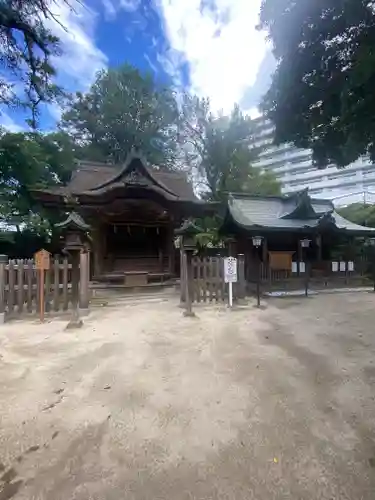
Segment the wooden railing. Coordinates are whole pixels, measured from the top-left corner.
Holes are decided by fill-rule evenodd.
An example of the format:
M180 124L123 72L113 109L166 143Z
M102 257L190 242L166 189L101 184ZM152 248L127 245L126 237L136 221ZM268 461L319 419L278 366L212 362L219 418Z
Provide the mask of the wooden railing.
M45 313L65 311L71 307L71 281L72 267L67 258L56 257L51 259L50 269L45 272L44 284L40 282L40 273L36 270L34 260L12 259L5 263L0 263L0 322L7 318L17 317L25 313L36 313L40 308L40 288L44 286ZM89 301L89 254L82 252L80 260L80 307L86 309Z
M312 263L307 262L307 264L303 271L292 272L292 270L274 269L261 263L259 272L255 266L250 268L248 282L255 282L258 278L258 271L260 274L259 278L263 288L276 288L289 289L299 288L307 286L312 289L316 289L328 287L353 286L361 286L369 284L368 262L361 261L337 262L337 270L332 270L332 261L325 261L319 263L318 267Z
M217 257L193 257L191 261L191 284L190 282L191 297L193 302L221 302L227 299L227 285L224 281L224 269L223 258L219 256ZM233 293L234 299L244 298L246 293L246 288L244 270L244 260L242 255L238 260L238 282L233 284ZM184 270L181 274L181 297L184 301L184 291L186 284L186 278Z

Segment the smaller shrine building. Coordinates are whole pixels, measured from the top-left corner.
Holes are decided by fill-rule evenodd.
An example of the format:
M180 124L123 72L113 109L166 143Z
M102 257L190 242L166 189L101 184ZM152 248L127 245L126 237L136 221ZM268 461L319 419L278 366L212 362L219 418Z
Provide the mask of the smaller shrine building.
M284 196L255 196L233 193L229 195L224 221L221 228L221 234L231 237L230 244L230 254L245 254L247 266L251 266L252 261L260 259L263 265L275 269L291 270L293 261L299 262L305 260L311 262L313 268L319 269L324 261L330 261L335 250L340 246L344 248L343 252L350 252L350 248L355 239L359 237L375 237L375 228L370 228L358 225L347 220L336 212L331 201L311 198L307 189L292 195ZM261 236L261 244L258 248L254 247L252 240L254 236ZM301 244L302 240L308 240L308 248L303 248ZM342 255L343 259L350 259L351 255Z

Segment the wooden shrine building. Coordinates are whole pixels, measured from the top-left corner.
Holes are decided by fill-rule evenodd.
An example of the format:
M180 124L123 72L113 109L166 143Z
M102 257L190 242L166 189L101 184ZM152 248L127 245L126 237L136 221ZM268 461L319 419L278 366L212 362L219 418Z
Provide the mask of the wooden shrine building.
M331 201L311 198L307 189L291 195L279 196L254 196L242 194L230 194L221 233L231 237L230 254L245 254L247 266L251 267L252 262L260 259L263 265L273 269L282 269L291 271L293 262L307 260L318 269L325 262L332 260L332 253L340 246L349 249L351 242L357 237L375 236L375 229L361 226L353 223L345 219L336 212ZM252 243L253 236L261 236L261 245L256 249ZM308 239L308 248L302 248L301 240ZM342 255L343 260L353 260L350 256Z
M33 195L45 206L78 212L91 228L92 249L92 280L117 281L130 285L143 285L154 281L164 281L179 273L178 251L174 245L174 231L187 217L201 217L208 208L207 204L197 199L185 174L181 172L168 172L151 168L138 153L131 152L124 165L89 162L80 162L67 185L41 190L34 190Z

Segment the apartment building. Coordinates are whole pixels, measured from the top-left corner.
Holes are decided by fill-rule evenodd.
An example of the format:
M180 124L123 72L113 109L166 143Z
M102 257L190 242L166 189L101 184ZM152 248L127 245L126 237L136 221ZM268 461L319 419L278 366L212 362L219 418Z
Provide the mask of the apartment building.
M356 202L375 203L375 166L368 159L362 158L341 170L331 165L322 171L312 165L312 151L304 149L299 149L289 144L285 144L278 146L273 145L273 125L263 117L254 119L255 131L254 146L266 148L260 154L256 165L267 171L272 171L277 177L281 183L283 193L288 194L308 187L311 195L317 198L331 199L338 205L345 205Z

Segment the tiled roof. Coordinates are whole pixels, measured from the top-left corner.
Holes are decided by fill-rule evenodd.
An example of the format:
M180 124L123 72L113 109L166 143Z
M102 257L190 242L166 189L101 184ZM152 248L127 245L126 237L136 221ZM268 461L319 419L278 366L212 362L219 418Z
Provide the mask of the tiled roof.
M117 165L85 161L80 163L77 168L73 173L70 181L63 190L73 195L88 194L104 189L104 187L110 189L111 179L115 181L116 177L120 176L124 169L123 165ZM193 188L184 172L166 172L152 169L143 165L147 171L155 181L155 184L181 200L193 201L197 201Z
M323 222L327 221L338 229L361 234L375 233L375 228L370 228L358 225L345 219L335 211L332 202L325 200L313 199L308 196L307 191L304 191L291 196L271 196L267 197L253 196L241 194L230 194L228 202L228 212L230 217L235 223L244 228L250 230L259 230L263 229L274 230L296 230L311 229L319 227ZM293 214L298 214L300 217L294 217ZM306 217L302 217L305 212Z

